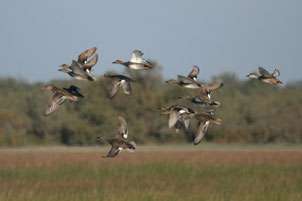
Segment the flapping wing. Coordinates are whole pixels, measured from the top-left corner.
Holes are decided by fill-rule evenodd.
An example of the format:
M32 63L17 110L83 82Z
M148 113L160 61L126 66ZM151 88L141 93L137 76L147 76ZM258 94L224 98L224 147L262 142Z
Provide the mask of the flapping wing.
M126 82L127 83L123 83L122 86L123 90L125 94L130 95L131 91L131 87L130 83Z
M183 119L184 124L186 129L188 130L190 125L191 117L189 116L184 116Z
M275 69L272 75L274 77L276 77L280 75L280 71L277 69Z
M139 63L144 63L143 58L142 59L143 54L142 52L138 50L134 50L131 55L131 57L130 62Z
M78 62L74 60L72 60L72 63L70 67L74 73L78 74L79 75L84 75L84 71L83 70L80 66Z
M198 124L197 132L196 132L194 141L194 145L195 145L199 144L204 137L209 125L209 121L205 122L201 122L201 120Z
M117 146L112 146L110 150L106 156L103 156L104 158L109 157L114 157L118 155L122 150L122 148Z
M190 84L195 83L190 79L181 75L177 75L179 81L184 82L182 83Z
M262 76L267 77L271 77L271 74L266 70L262 67L259 67L259 72Z
M172 109L171 113L170 111L169 120L169 128L173 128L178 120L178 112Z
M114 80L112 83L113 87L110 93L110 98L113 99L119 90L120 86L120 81L118 80Z
M89 60L86 64L83 65L83 68L84 70L89 69L89 70L97 63L98 59L98 54L95 54L93 58Z
M62 104L63 104L66 99L66 96L63 95L59 93L56 93L53 97L51 103L48 108L45 114L45 116L49 116L50 115Z
M126 121L123 117L119 115L119 120L117 133L116 138L123 137L125 139L127 139L128 133L127 125Z
M194 80L196 81L197 77L199 73L199 67L198 66L194 66L192 70L188 75L188 77L189 77Z
M80 64L84 64L87 60L88 58L92 56L95 52L97 48L95 47L88 49L81 53L78 57L78 61Z
M208 91L214 91L219 89L223 87L222 86L225 84L221 83L214 83L206 85L205 86Z

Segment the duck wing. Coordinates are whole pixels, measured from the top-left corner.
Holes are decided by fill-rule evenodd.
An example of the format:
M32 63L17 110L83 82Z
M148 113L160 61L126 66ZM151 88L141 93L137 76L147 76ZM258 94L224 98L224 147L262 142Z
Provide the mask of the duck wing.
M277 69L275 69L272 75L274 77L276 77L280 75L280 71Z
M202 140L204 137L209 125L209 121L204 122L200 121L199 120L197 131L195 135L194 144L195 145L199 144Z
M81 53L78 57L78 62L83 65L84 63L85 65L85 63L89 57L91 57L95 52L97 48L95 47L88 49Z
M259 73L264 77L272 77L272 75L266 70L262 67L259 67Z
M131 91L131 87L130 83L126 82L127 83L123 83L122 86L123 90L125 94L130 95Z
M209 91L214 91L219 89L222 88L224 84L222 83L214 83L210 84L204 85L208 92Z
M49 105L47 110L46 111L45 116L48 116L52 114L60 105L64 103L67 97L64 94L60 93L57 92L57 94L56 92L52 98L51 104Z
M98 60L98 54L95 54L94 57L84 64L83 67L84 71L86 71L86 69L92 70L91 69L95 64L96 66L96 64Z
M178 120L178 116L179 116L177 111L176 111L172 109L171 113L170 111L169 120L169 128L173 128L177 122Z
M77 61L73 60L72 59L72 63L70 67L74 73L79 75L83 75L83 76L87 74L84 70L83 72L83 70Z
M195 82L191 79L187 77L185 77L181 75L177 75L179 81L187 84L191 84Z
M192 70L188 75L188 77L189 77L195 81L196 81L197 77L199 73L199 71L200 71L198 66L194 66Z
M125 139L127 139L128 133L127 124L125 119L120 115L118 116L119 120L118 127L116 138L120 138L121 137Z
M115 145L112 145L111 149L110 150L107 154L106 156L103 156L104 158L109 157L114 157L118 155L122 150L122 148Z
M119 90L119 89L121 85L120 80L114 79L112 83L113 87L110 93L110 98L113 99Z
M130 62L137 63L144 63L143 58L142 59L143 54L142 52L138 50L134 50L131 54L131 57Z

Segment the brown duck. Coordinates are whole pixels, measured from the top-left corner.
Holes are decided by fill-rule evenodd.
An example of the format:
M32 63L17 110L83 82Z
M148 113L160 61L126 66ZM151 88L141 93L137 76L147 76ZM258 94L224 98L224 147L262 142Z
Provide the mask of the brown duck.
M104 77L109 78L113 80L112 83L113 86L111 91L110 94L110 98L113 99L121 87L122 87L124 92L126 95L130 95L131 93L131 87L130 83L133 82L137 82L126 76L120 75L113 75L105 74L100 77Z
M280 71L277 69L276 68L272 74L271 75L268 71L261 67L260 66L258 70L261 75L261 76L256 75L258 74L252 73L251 73L246 76L248 77L260 80L266 83L273 84L279 84L277 83L283 84L280 80L276 78L276 77L280 75Z
M188 75L187 77L181 75L177 75L178 79L176 80L172 79L165 82L172 84L178 84L183 87L193 89L197 89L201 87L201 85L196 82L198 74L199 74L199 68L198 66L194 66L192 70Z
M210 123L213 124L220 125L222 122L222 120L213 116L214 113L213 110L211 110L207 113L198 113L200 114L191 113L183 114L183 116L189 116L194 117L199 121L198 124L197 131L195 134L194 145L196 145L200 143L204 137Z
M136 148L136 144L132 141L133 142L128 142L127 139L128 133L127 124L125 120L122 116L119 115L118 118L119 118L119 122L118 127L117 134L114 139L107 139L107 137L101 136L97 137L101 140L104 140L111 144L111 148L109 152L106 156L103 156L104 158L109 157L114 157L118 155L123 149L125 149L129 151L134 151Z
M189 128L191 117L189 116L183 116L183 114L190 113L194 114L196 112L193 110L185 106L179 105L173 105L169 107L164 107L158 108L161 110L161 114L169 114L169 122L168 124L170 129L174 127L174 128L177 134L182 127L184 125L186 129L190 129Z
M211 83L213 84L209 84L201 85L200 92L200 94L199 95L194 97L188 96L180 96L177 98L184 99L190 99L191 102L199 106L210 106L219 107L220 105L220 103L211 100L211 92L220 89L223 85L223 83Z
M45 113L45 116L48 116L52 114L59 106L65 102L65 100L76 101L78 101L78 97L82 98L86 97L80 93L80 89L77 87L72 85L68 88L65 88L61 89L52 84L51 85L47 85L42 88L44 90L49 89L47 90L51 90L54 94L54 95L52 98L51 104L48 107L48 108Z

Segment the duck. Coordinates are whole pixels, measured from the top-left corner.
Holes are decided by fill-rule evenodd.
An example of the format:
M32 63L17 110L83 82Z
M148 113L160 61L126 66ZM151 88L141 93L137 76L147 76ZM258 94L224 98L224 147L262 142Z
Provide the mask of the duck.
M111 63L116 64L120 64L125 66L126 67L136 70L148 70L152 69L152 64L141 57L144 55L140 50L135 50L131 52L131 57L130 61L124 62L120 60L117 60Z
M90 57L96 52L97 48L95 47L88 49L83 52L78 56L78 60L77 61L79 65L84 71L88 73L92 72L96 72L91 68L97 63L98 59L98 54L95 54L93 58L89 60L87 59ZM63 64L58 67L67 68L69 68L72 67L66 64Z
M198 74L199 74L199 67L195 65L192 70L187 76L177 75L178 79L177 80L171 79L167 81L166 82L166 83L173 84L178 84L186 88L194 89L198 89L202 86L196 82Z
M94 72L96 72L91 68L94 66L95 66L98 60L98 54L95 54L89 61L88 58L90 57L96 52L97 48L95 47L88 49L83 52L78 56L78 60L77 61L78 65L82 68L82 70L89 74L89 73ZM66 64L63 64L58 67L67 68L71 68L71 66Z
M84 98L85 96L80 93L80 89L77 87L73 85L72 85L68 88L64 88L62 89L57 87L53 84L50 84L43 87L42 86L42 90L51 90L54 94L51 101L50 106L49 104L48 108L45 113L45 116L48 116L52 114L59 106L65 102L65 100L76 101L78 101L78 98Z
M194 139L194 145L198 145L203 139L207 131L209 124L221 125L222 121L221 119L214 117L214 114L215 110L209 110L208 112L194 113L187 113L182 115L185 116L195 117L198 121L197 131L196 131Z
M130 95L132 90L131 87L130 83L133 82L137 82L126 76L122 75L113 75L105 74L100 77L104 77L109 78L113 80L112 83L113 86L111 91L110 94L110 98L113 99L116 95L120 88L122 87L124 92L126 95Z
M114 139L108 139L107 137L103 136L96 137L99 139L107 142L111 145L111 149L110 150L105 157L104 155L103 158L114 157L115 157L124 149L128 150L129 151L133 151L136 149L136 145L134 141L128 142L127 140L128 134L127 123L124 117L120 115L118 117L119 120L117 134Z
M209 106L218 107L220 106L220 102L212 101L211 98L211 92L219 89L223 87L224 84L222 83L212 83L210 84L205 84L201 85L200 92L200 94L199 95L194 97L188 96L180 96L177 98L182 99L190 99L191 102L199 106Z
M176 133L178 133L183 126L183 124L188 131L190 123L191 117L189 116L183 116L183 114L190 113L194 114L195 112L194 110L185 106L179 105L173 105L169 107L163 107L157 108L161 110L161 114L169 114L169 122L168 124L170 129L172 129L174 127Z
M275 84L273 85L279 84L277 83L283 84L280 80L276 78L276 77L280 75L280 71L277 69L276 68L272 74L271 74L266 70L262 67L259 67L258 69L260 74L262 75L260 76L256 75L258 74L252 73L248 74L246 77L254 78L269 84Z
M64 72L68 74L72 77L76 79L81 80L95 81L96 79L96 78L89 75L80 65L77 61L73 60L71 65L67 67L63 67L63 66L67 64L64 64L59 67L62 67L59 71Z

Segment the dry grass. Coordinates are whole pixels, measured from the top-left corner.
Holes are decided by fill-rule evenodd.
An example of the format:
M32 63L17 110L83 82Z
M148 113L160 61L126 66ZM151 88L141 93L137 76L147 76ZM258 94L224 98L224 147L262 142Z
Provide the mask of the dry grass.
M0 150L0 200L28 200L32 201L41 200L45 201L68 200L76 201L85 200L127 200L131 201L156 200L238 200L302 200L302 149L297 149L229 149L225 148L218 150L214 148L191 150L193 149L169 148L163 148L159 151L147 151L155 148L145 148L132 154L124 152L116 158L104 160L101 156L106 153L109 147L100 149L94 148L82 148L20 149L6 149Z

